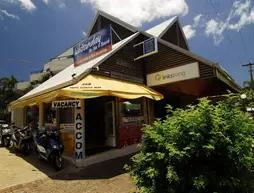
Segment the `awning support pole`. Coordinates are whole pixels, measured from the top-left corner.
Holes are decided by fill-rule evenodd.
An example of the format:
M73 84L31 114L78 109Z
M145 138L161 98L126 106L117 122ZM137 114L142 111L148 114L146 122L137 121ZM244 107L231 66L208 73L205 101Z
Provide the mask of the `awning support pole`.
M39 106L39 128L40 130L43 126L44 128L44 120L45 122L44 115L45 117L44 112L44 103L40 103Z

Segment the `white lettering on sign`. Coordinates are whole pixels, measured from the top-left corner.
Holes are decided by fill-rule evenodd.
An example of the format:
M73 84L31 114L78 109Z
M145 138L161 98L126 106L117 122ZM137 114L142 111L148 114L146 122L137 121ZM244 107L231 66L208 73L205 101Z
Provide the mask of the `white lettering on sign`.
M122 121L125 123L134 122L139 122L144 121L144 117L142 116L137 116L135 117L122 117Z
M248 107L246 108L248 112L250 112L254 111L254 107Z
M62 101L53 101L52 104L52 108L76 108L81 107L81 105L80 100L66 100Z
M82 108L85 105L81 105L81 109L80 107L76 108L75 111L75 159L77 163L85 158L85 153L84 151L85 147L85 142L84 129L85 131L84 124L84 108ZM83 103L83 101L80 102Z
M154 86L181 81L196 78L200 77L199 68L199 66L197 62L193 63L177 67L168 69L163 71L161 71L147 75L147 85L150 86Z

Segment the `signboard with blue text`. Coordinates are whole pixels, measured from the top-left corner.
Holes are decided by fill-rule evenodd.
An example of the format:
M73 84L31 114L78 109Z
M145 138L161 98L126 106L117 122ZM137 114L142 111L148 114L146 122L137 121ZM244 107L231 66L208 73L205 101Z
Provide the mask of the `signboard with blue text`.
M155 52L159 51L158 50L158 48L157 43L155 38L151 38L144 41L143 49L143 53L144 55L149 54Z
M134 61L147 57L154 54L158 53L158 43L156 38L152 37L152 38L147 39L135 45L134 44L134 49L135 47L140 48L142 45L142 52L138 57L134 59Z
M87 62L111 50L112 50L112 37L111 28L110 26L108 27L103 29L86 39L80 42L76 45L75 45L73 49L74 61L74 65L75 67Z

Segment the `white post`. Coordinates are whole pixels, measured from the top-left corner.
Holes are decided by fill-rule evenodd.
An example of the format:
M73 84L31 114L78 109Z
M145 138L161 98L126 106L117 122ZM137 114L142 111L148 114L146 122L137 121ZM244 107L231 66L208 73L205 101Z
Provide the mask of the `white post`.
M39 129L41 129L44 125L44 103L40 103L39 106Z
M13 123L15 122L14 119L15 121L14 116L15 116L14 113L14 109L12 109L11 112L11 123Z
M79 166L83 159L85 159L85 105L84 100L80 100L80 106L75 108L75 146L75 161L77 166Z

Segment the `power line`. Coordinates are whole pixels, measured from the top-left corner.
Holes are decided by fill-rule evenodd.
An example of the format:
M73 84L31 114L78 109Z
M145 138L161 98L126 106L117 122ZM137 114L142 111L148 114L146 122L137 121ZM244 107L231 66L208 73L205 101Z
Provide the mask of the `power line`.
M253 84L254 80L253 75L253 69L254 63L250 63L242 65L244 67L248 67L249 68L250 78L250 84L251 82L250 86L253 87L254 85Z
M22 59L16 59L10 58L6 60L9 61L14 61L24 63L30 64L34 64L34 62L28 60Z
M225 34L225 36L227 40L231 45L233 48L234 44L233 46L233 41L230 34ZM205 17L206 16L208 20L211 20L212 18L212 16L208 13L203 13ZM241 61L239 54L234 54L234 55L238 61Z
M240 28L239 33L241 40L245 53L247 53L247 47L245 43L245 41L242 35L241 29ZM246 56L247 56L247 55L246 54Z
M211 0L208 0L211 6L214 10L217 15L219 15L215 6Z
M243 46L243 50L245 51L241 52L243 57L246 57L247 59L247 47L246 45L243 37L241 31L239 31L240 38L242 46ZM220 15L219 12L216 7L212 1L213 0L208 0L208 1L213 9L216 15L218 16ZM232 45L233 45L232 40L232 39L229 34L225 33L225 35L229 40ZM232 0L230 0L232 4L233 7L234 1ZM238 60L241 61L239 56L238 55Z
M245 52L244 52L247 59L247 54L246 56L247 51L247 47L242 34L241 30L240 28L239 33L243 48ZM232 7L236 1L232 0L230 0L232 4Z

